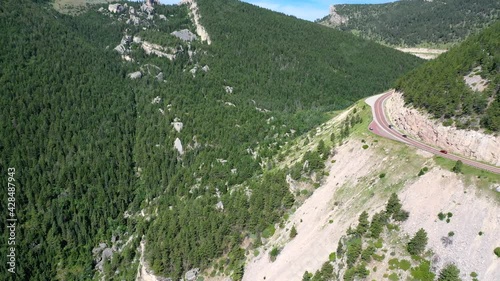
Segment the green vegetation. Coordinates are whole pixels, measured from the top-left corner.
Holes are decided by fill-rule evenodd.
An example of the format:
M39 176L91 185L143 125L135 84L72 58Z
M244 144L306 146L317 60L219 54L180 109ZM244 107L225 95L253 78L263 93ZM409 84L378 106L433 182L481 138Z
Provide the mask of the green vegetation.
M414 255L421 255L424 251L427 245L428 240L426 231L422 228L417 231L417 232L413 238L408 242L407 247L409 254Z
M269 253L271 261L275 261L280 252L280 251L281 250L276 247L274 247Z
M296 237L298 233L295 227L296 226L292 226L292 229L290 231L290 238L292 239Z
M450 119L454 120L456 128L477 128L482 127L492 131L500 131L500 97L497 86L500 82L500 21L476 35L470 37L458 46L434 60L420 67L398 80L396 88L404 93L405 102L426 110L436 118L443 120ZM484 92L477 92L468 87L463 78L473 70L478 75L490 81Z
M420 64L420 60L350 35L235 1L198 1L203 21L214 42L209 46L198 41L187 44L170 36L171 31L186 28L193 30L186 6L157 6L154 11L168 16L168 21L152 21L145 31L141 25L134 26L96 11L101 6L89 6L87 10L74 17L56 13L47 1L7 0L0 5L0 65L0 91L4 97L0 102L0 167L15 167L20 190L15 196L18 203L17 255L23 259L16 267L17 280L88 280L94 278L130 280L136 276L137 250L143 236L146 243L145 257L155 274L178 280L188 269L213 267L216 272L224 271L237 279L242 273L243 253L240 246L245 236L252 235L255 246L261 243L261 236L273 235L270 230L295 203L285 180L286 171L275 168L268 160L278 155L280 147L293 138L289 134L292 128L299 136L327 118L330 110L343 109L362 97L378 93L392 85L397 77ZM135 63L125 62L113 48L120 43L125 31L129 35L142 37L155 43L168 45L178 51L175 61L148 55L136 44L130 49ZM105 262L103 276L97 276L92 249L103 241L110 247L113 234L123 241L133 237L124 250ZM127 79L127 74L152 63L161 69L167 79L161 83L148 74L137 80ZM324 146L308 156L311 169L320 169L328 148ZM195 78L188 72L196 65L210 65L210 71L197 73ZM185 124L181 132L174 131L171 124L177 117ZM178 137L184 148L183 155L173 149L173 143ZM357 119L352 119L343 128L343 134L350 129ZM0 204L6 210L6 193L1 193ZM234 93L226 94L224 86L234 87ZM6 245L6 235L1 235L0 243ZM6 255L1 255L0 262L5 267ZM139 10L139 3L127 3ZM188 48L197 53L190 58ZM157 103L151 102L156 96L161 100ZM0 177L6 183L5 172ZM236 106L225 106L226 101Z
M440 281L459 281L463 280L460 277L460 270L453 264L449 264L445 266L440 272L437 280Z
M500 257L500 247L496 247L494 250L494 254L498 257Z
M411 275L415 280L424 281L430 280L434 280L435 274L431 272L430 262L428 261L422 261L419 266L416 267L411 269Z
M463 162L461 160L457 160L456 164L455 165L452 169L453 172L457 173L461 173L463 165Z
M349 31L360 36L391 45L404 46L441 46L461 41L469 35L500 18L500 2L493 0L482 0L478 1L458 0L447 1L441 0L428 1L414 0L408 0L391 3L374 5L335 5L336 11L339 15L348 18L347 22L336 26L329 21L330 15L318 21L323 24L331 25L341 30Z

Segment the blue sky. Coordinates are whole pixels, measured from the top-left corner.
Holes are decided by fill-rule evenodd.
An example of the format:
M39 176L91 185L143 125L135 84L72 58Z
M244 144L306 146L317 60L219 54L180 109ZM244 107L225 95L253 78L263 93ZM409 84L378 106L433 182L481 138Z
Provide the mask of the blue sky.
M372 4L394 2L394 0L244 0L242 1L272 10L295 16L302 19L313 21L316 19L321 18L328 14L330 5L335 4ZM164 4L177 4L180 0L160 0Z

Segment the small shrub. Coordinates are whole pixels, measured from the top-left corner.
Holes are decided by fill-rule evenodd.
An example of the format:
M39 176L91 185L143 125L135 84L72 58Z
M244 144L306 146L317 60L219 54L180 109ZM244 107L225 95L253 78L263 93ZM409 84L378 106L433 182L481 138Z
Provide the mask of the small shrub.
M478 235L481 236L485 233L483 231L479 231Z
M474 278L478 276L479 275L475 272L471 272L470 276Z
M393 273L389 275L388 278L389 280L394 281L398 281L399 279L398 275L395 273Z
M373 259L380 262L381 261L383 261L385 259L385 255L379 255L375 254L371 256L373 257Z
M385 178L386 174L387 173L381 173L379 176L380 179Z
M271 262L272 261L274 262L275 261L277 256L279 255L280 251L277 247L275 247L270 251L269 255L270 255Z
M496 247L494 250L495 255L498 257L500 257L500 247Z
M454 236L454 232L452 231L451 230L448 234L449 238L450 237Z
M453 215L450 211L449 213L448 211L447 216L449 218L453 217Z
M439 220L441 220L441 221L445 219L446 217L447 216L443 213L441 211L438 215Z
M448 219L447 217L446 222L449 223L450 221L449 217Z
M337 253L333 252L329 255L329 261L333 262L334 261L336 260L336 254Z
M411 268L411 264L410 261L406 260L405 261L404 259L399 262L399 268L405 271L409 270Z
M362 148L366 150L366 148L367 150L369 146L365 144L365 145L362 146Z
M271 225L269 226L265 229L264 230L262 233L262 237L265 238L269 238L273 236L275 232L275 228L274 225Z
M296 237L298 233L295 227L296 226L292 226L292 228L290 232L290 238L292 239Z

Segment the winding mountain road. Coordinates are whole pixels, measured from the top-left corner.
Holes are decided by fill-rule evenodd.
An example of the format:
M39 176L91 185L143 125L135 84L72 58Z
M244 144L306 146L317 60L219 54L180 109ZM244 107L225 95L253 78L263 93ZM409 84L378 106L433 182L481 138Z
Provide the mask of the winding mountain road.
M461 160L464 164L495 173L500 174L500 167L495 166L476 161L456 155L448 153L442 153L446 148L439 149L405 136L393 128L389 127L390 124L384 110L384 101L389 98L393 92L393 90L371 97L365 101L372 107L373 121L369 124L369 129L374 133L380 136L402 142L415 147L434 154L454 161Z

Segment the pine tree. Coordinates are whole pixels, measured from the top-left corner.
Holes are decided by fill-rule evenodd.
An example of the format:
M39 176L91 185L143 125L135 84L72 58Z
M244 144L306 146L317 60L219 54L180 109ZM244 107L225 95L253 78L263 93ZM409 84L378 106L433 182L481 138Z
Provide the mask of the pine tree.
M441 271L438 278L438 281L459 281L463 280L460 277L460 270L453 264L449 264L445 266Z
M402 206L398 197L396 193L392 193L387 203L386 209L386 213L389 215L399 212Z
M425 249L427 245L428 239L426 231L422 228L417 231L417 232L413 238L408 242L407 247L408 252L412 255L420 255Z
M368 213L365 211L363 211L360 215L358 221L359 221L358 225L356 229L356 233L360 235L361 235L365 234L368 229L370 225L369 221L368 220Z
M290 238L292 238L292 239L296 237L298 233L295 227L296 226L292 226L292 228L290 232Z

